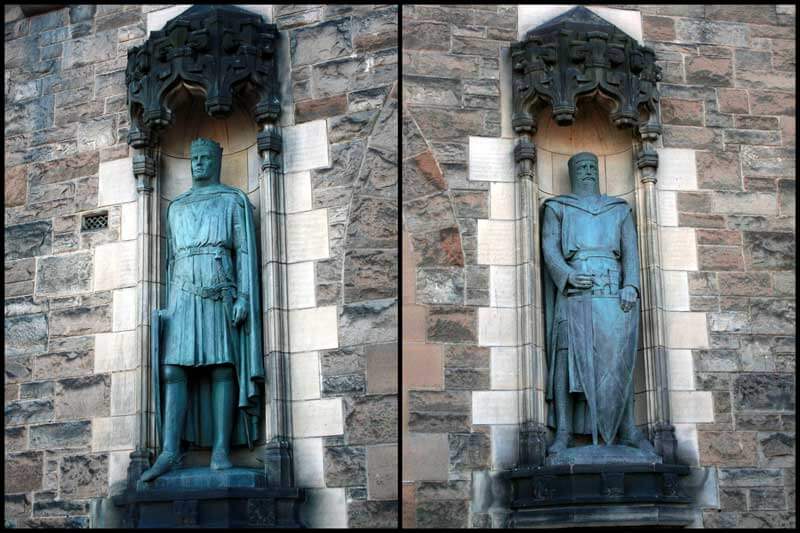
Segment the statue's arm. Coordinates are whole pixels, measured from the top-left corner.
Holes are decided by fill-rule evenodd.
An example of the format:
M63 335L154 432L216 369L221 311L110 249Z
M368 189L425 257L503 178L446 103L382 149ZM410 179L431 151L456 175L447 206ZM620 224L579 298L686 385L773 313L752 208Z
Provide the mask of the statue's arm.
M623 221L621 232L621 255L623 275L623 286L630 286L635 288L637 292L641 295L640 281L639 258L636 231L632 216L632 212L629 210L627 215Z
M569 266L562 255L560 242L561 236L561 221L553 208L549 204L545 204L545 209L542 232L542 244L544 259L553 281L559 292L563 292L570 274L574 273L574 269Z

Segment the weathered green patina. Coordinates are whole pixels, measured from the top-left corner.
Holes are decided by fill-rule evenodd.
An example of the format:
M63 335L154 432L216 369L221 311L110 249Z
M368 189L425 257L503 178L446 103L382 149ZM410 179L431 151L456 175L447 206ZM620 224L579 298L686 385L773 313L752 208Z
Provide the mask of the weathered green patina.
M143 473L142 481L152 480L179 464L188 445L212 446L211 469L225 469L233 466L229 458L231 445L251 444L258 436L258 423L265 375L261 344L261 314L257 240L251 205L243 192L220 183L221 147L212 140L196 139L191 147L192 188L175 199L167 209L167 297L166 308L157 312L157 325L154 329L154 388L156 392L157 425L161 426L163 450L152 467Z
M550 456L566 453L572 434L590 434L596 447L601 437L607 446L617 443L632 445L648 454L654 452L649 440L635 427L633 405L633 372L638 340L640 279L636 232L631 208L624 199L599 194L598 159L594 154L584 152L573 156L568 162L572 193L548 199L544 205L542 244L545 265L545 300L548 366L547 399L550 404L548 425L557 429L556 438L548 450Z

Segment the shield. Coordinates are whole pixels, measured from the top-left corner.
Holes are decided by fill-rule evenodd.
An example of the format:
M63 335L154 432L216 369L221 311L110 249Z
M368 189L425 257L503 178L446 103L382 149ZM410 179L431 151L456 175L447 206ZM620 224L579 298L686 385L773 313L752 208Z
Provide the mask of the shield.
M633 371L638 337L638 301L628 313L621 310L619 296L593 296L587 291L581 294L568 297L569 351L588 403L594 444L598 444L598 433L607 444L611 444L618 430L633 384Z

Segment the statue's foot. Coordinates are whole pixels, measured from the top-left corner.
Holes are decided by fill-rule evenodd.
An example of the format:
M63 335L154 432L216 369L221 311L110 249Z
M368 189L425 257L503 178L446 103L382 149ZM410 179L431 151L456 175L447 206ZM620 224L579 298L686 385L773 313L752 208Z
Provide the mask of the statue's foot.
M553 443L548 449L548 455L554 455L560 453L564 451L568 448L570 441L570 435L565 432L558 432L555 440Z
M183 456L178 453L166 451L162 451L153 466L144 472L141 477L141 481L148 482L160 476L178 466L182 463Z
M226 450L221 449L217 450L214 450L211 457L210 468L216 470L220 470L229 469L233 467L233 465Z

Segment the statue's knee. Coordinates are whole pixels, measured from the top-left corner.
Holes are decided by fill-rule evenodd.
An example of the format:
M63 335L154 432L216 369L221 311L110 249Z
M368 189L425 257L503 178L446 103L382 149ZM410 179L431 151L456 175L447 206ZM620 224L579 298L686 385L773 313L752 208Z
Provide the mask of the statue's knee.
M187 379L185 370L179 366L175 365L163 365L162 371L163 379L165 383L181 383L186 381Z
M228 365L220 365L213 368L212 373L212 378L213 382L232 382L234 378L234 370L232 366Z

